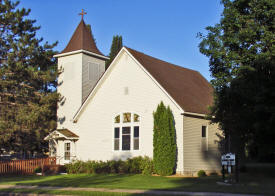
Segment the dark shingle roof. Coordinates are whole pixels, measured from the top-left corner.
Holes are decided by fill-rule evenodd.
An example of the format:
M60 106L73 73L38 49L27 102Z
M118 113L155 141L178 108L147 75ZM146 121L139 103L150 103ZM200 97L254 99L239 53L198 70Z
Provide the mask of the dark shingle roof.
M65 53L74 51L79 50L84 50L100 55L104 56L99 50L96 45L95 41L92 35L92 31L91 33L86 26L85 22L82 19L79 24L69 42L66 47L61 53Z
M213 88L209 83L199 72L178 66L172 64L158 59L137 51L130 48L126 47L127 49L135 58L158 82L170 95L184 110L184 111L188 112L204 114L208 114L208 106L213 104Z
M58 129L57 131L64 135L65 136L69 138L71 137L75 138L73 137L79 137L79 136L75 134L71 131L67 129Z

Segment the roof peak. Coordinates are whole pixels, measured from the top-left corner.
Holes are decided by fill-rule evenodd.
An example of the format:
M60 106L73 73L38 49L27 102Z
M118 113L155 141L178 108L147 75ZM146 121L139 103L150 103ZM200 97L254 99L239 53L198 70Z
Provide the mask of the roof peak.
M92 30L89 30L83 19L84 18L82 18L72 36L69 42L66 47L61 53L65 53L80 50L84 50L100 55L104 56L99 50L96 45L96 43L94 39L92 34Z
M172 66L177 67L181 69L185 69L191 71L192 71L200 73L196 70L192 69L178 65L167 61L159 58L157 57L155 57L151 55L149 55L141 51L125 46L124 47L128 50L129 50L142 54L140 55L144 55L148 57L156 60L157 61L165 63L169 66Z
M208 106L213 105L213 89L209 82L197 71L179 66L159 59L148 55L133 49L125 47L136 60L141 64L168 93L180 106L185 112L189 112L201 114L208 114Z

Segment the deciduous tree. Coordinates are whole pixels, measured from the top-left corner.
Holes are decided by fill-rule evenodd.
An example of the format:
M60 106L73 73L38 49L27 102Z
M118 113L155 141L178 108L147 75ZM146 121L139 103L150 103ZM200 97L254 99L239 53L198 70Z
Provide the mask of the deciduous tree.
M214 105L211 109L211 115L216 117L212 121L218 122L224 131L227 141L227 147L226 151L234 151L243 155L245 151L249 154L251 158L264 159L270 159L275 153L275 145L274 141L275 135L275 106L274 102L275 98L275 41L275 35L274 31L275 23L275 1L269 0L221 0L224 8L220 22L214 26L207 27L208 35L199 34L202 40L199 46L201 52L209 58L210 69L213 79L211 82L215 89L215 101Z

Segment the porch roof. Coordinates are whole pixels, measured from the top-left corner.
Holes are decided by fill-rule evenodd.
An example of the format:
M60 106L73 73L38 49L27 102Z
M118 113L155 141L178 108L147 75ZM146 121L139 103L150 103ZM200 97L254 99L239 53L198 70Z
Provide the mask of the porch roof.
M58 129L52 132L47 136L43 139L45 140L56 139L63 139L61 138L70 139L77 139L80 137L71 131L67 129Z

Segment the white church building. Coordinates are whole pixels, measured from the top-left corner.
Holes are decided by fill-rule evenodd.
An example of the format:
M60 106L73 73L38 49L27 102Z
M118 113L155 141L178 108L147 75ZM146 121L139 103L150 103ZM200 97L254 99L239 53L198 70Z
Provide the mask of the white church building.
M139 156L145 156L153 157L153 113L161 101L172 110L175 119L177 150L177 173L190 174L202 169L210 172L220 170L217 132L220 132L217 125L211 124L205 117L208 111L207 107L213 103L213 89L206 79L198 72L163 61L127 47L122 48L107 70L105 70L105 62L108 58L101 53L97 47L91 32L87 27L82 19L65 49L60 54L54 55L58 60L58 68L62 71L58 78L57 92L61 94L62 99L59 103L57 112L58 120L57 129L44 138L49 141L50 156L55 156L58 164L65 164L75 160L124 160L130 157Z

